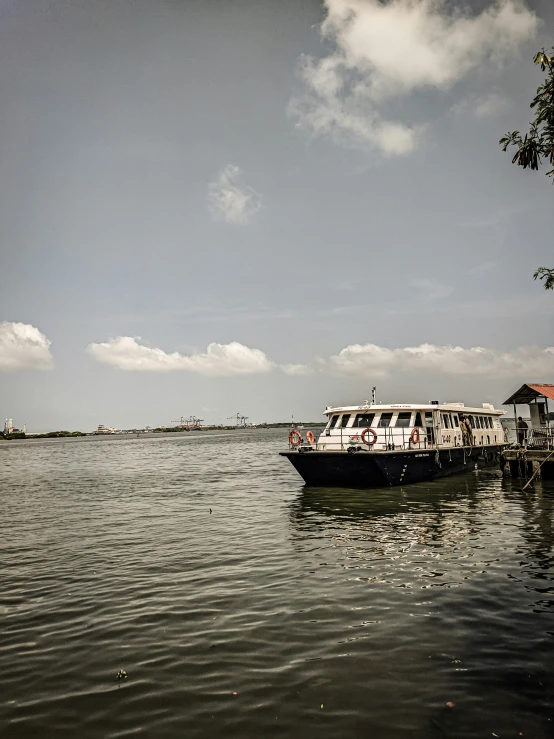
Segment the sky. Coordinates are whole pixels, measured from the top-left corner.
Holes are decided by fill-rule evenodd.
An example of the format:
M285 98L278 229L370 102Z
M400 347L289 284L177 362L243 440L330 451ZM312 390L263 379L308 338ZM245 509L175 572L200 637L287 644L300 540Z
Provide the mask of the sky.
M526 130L532 115L529 104L544 75L532 62L536 50L554 45L554 4L549 0L448 0L10 0L0 0L0 416L31 430L94 430L98 424L123 428L165 425L193 414L215 424L239 412L253 421L318 420L327 405L358 404L369 398L375 385L379 402L502 402L524 382L554 382L554 296L531 278L537 266L553 266L554 192L550 178L515 166L497 143L508 130Z

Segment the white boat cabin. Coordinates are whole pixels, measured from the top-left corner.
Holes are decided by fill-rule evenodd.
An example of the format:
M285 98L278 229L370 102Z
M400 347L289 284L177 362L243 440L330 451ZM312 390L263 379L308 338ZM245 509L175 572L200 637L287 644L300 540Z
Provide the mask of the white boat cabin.
M329 419L315 446L319 450L344 450L356 445L375 451L387 451L402 449L446 448L469 445L468 433L471 438L471 446L490 446L505 444L504 431L499 420L505 411L495 410L493 405L486 403L480 408L465 407L463 403L451 403L437 404L433 403L427 405L405 404L383 405L369 405L341 407L328 407L325 412Z

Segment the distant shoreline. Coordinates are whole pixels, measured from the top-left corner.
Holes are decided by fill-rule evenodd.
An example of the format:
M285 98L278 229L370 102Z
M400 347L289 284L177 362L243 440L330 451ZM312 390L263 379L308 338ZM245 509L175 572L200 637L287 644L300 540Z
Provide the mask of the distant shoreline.
M184 427L162 427L146 430L142 429L117 431L113 433L104 433L73 431L57 431L41 433L31 433L17 432L7 435L0 432L0 441L9 441L43 439L74 438L92 437L99 438L138 437L151 437L162 434L201 433L223 431L249 431L298 427L302 427L306 429L319 429L325 426L323 422L294 424L283 422L271 424L261 424L254 426L208 426L191 429Z

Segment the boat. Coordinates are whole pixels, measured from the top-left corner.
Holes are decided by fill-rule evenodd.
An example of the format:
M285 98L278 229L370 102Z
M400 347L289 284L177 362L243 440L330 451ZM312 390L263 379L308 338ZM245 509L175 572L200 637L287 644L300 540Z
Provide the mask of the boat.
M326 407L327 423L317 439L313 431L307 431L303 437L299 430L293 428L289 434L289 449L279 454L288 459L309 486L376 488L421 482L498 465L507 440L500 419L506 411L494 409L493 404L483 403L481 408L467 407L462 403L441 403L433 401L427 404L365 404L357 406Z
M102 425L99 425L96 431L93 431L94 435L101 435L116 434L117 430L113 428L109 427L106 427Z

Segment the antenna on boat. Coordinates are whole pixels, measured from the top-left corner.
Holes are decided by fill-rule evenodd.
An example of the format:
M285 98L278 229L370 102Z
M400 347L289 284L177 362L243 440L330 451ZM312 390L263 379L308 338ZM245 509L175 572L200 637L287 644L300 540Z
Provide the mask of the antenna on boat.
M375 404L376 402L376 387L373 387L372 390L372 404Z

